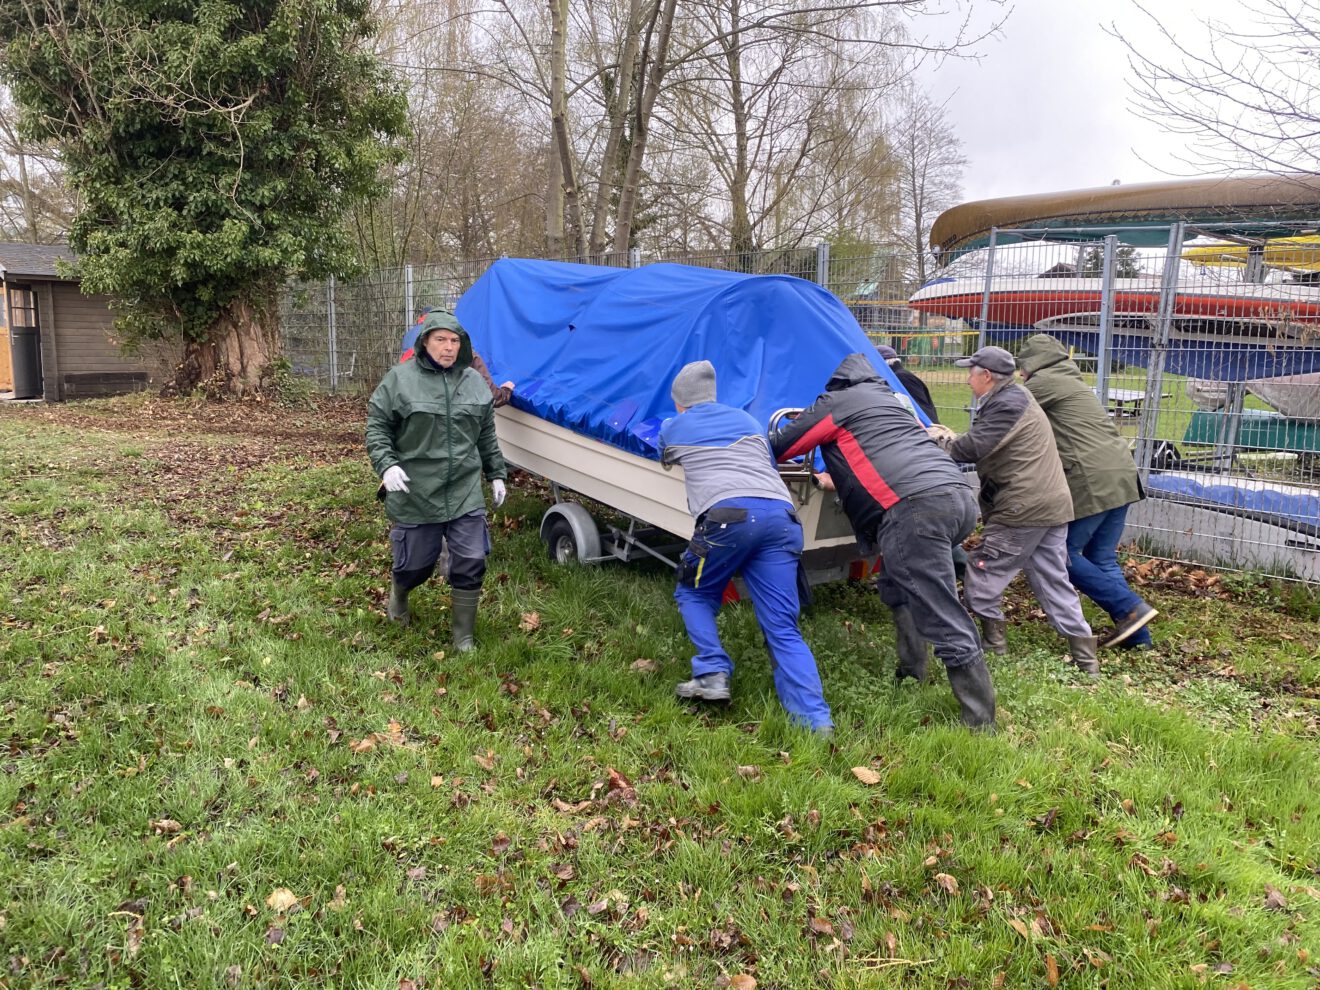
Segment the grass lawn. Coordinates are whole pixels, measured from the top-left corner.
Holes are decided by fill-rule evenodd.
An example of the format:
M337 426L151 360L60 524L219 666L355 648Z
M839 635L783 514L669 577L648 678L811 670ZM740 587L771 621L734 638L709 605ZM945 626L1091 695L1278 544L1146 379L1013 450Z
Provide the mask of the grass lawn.
M1074 675L1032 601L1014 588L1009 656L991 663L1001 703L998 736L968 735L941 672L925 687L895 687L891 624L873 592L857 584L823 588L804 620L840 730L829 742L790 727L774 698L765 652L749 606L727 607L721 623L738 668L732 705L703 709L677 703L672 684L687 676L689 649L662 566L557 568L536 535L547 492L523 476L492 523L493 550L478 628L481 649L460 657L448 650L447 595L434 583L414 594L415 623L402 630L384 620L388 531L361 447L362 403L327 401L314 410L169 402L141 396L97 403L0 408L0 673L0 988L523 988L1186 987L1317 988L1320 978L1320 610L1308 589L1147 564L1134 576L1160 610L1153 653L1107 655L1098 685Z

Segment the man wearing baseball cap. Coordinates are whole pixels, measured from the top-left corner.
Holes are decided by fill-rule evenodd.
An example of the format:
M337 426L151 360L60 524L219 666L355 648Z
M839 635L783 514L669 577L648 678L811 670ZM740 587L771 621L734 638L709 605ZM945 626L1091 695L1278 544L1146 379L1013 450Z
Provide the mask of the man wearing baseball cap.
M1023 570L1051 625L1068 641L1073 661L1086 674L1098 675L1097 641L1082 612L1079 597L1068 577L1066 536L1073 514L1072 499L1048 418L1027 389L1013 380L1016 362L1012 354L998 346L985 346L954 364L968 369L968 384L977 401L975 421L967 432L959 436L944 428L932 427L932 434L955 461L975 464L981 485L979 497L983 525L982 544L973 552L963 580L968 607L980 621L985 649L1000 654L1007 653L1006 620L1000 606L1005 587Z

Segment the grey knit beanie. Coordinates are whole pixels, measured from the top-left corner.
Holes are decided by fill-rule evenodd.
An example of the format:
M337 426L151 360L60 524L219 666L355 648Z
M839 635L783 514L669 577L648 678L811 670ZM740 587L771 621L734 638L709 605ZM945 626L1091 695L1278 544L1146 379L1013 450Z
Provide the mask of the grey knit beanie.
M676 404L688 407L716 400L716 378L714 366L707 359L686 364L675 377L671 390L671 396Z

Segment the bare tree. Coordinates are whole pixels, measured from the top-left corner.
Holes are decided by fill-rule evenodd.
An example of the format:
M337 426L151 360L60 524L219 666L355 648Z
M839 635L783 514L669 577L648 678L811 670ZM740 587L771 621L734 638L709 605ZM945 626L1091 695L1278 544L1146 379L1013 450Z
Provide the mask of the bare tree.
M47 243L62 240L67 236L76 210L76 201L64 184L57 158L51 149L24 139L15 128L17 113L7 88L0 88L0 238L28 243Z
M879 190L892 188L893 163L886 151L883 110L904 77L926 55L955 53L976 40L968 37L966 24L950 42L933 42L914 35L911 19L929 6L919 2L823 2L808 0L695 0L689 5L695 26L686 27L693 51L683 58L673 120L676 141L693 143L712 161L723 182L727 247L734 252L840 234L873 242L882 239L894 222Z
M384 7L378 51L407 85L410 135L408 158L391 169L388 195L357 208L353 218L363 258L372 268L510 253L540 253L546 248L546 175L553 162L545 129L535 130L517 92L480 72L457 68L488 48L489 38L474 15L477 0L441 0Z
M1198 171L1247 167L1269 171L1320 171L1320 81L1316 71L1316 53L1320 45L1320 4L1313 0L1242 0L1239 19L1234 25L1214 18L1203 21L1204 35L1175 34L1155 12L1135 3L1164 50L1157 55L1134 39L1142 34L1111 25L1109 31L1127 46L1132 73L1133 105L1137 111L1161 121L1168 129L1189 139L1181 162Z
M896 118L889 131L897 175L897 199L899 206L898 242L904 246L899 256L903 276L919 286L927 280L930 229L939 213L957 202L961 194L960 181L967 162L958 139L945 117L944 108L910 87L904 90Z
M848 231L872 241L893 227L891 199L876 194L894 167L884 138L885 101L896 76L920 53L955 52L974 42L964 21L951 41L934 43L915 36L917 17L934 6L927 0L577 0L406 0L381 11L409 23L397 33L406 43L390 60L408 78L416 138L413 161L399 169L401 179L425 172L428 187L413 189L419 202L463 188L468 207L497 212L512 201L538 205L544 223L537 251L595 257L641 244L696 250L800 242ZM468 233L496 236L497 251L517 250L484 218L465 221L457 203L443 221L424 228L469 245ZM454 122L453 147L441 148L425 137L436 119ZM520 150L524 165L473 162L472 157L509 155ZM465 88L466 115L458 116L454 94ZM465 192L479 174L486 179L479 196ZM407 240L414 261L425 234Z

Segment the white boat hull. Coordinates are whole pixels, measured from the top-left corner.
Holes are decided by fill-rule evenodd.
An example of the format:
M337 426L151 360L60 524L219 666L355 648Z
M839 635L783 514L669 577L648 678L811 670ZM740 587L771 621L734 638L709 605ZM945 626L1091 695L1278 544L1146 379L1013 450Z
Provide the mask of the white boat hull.
M682 467L670 467L596 440L507 405L496 411L496 432L506 461L628 516L684 539L690 538L694 523L687 506ZM805 551L856 549L851 528L832 494L814 486L804 472L796 471L784 475L804 529Z

